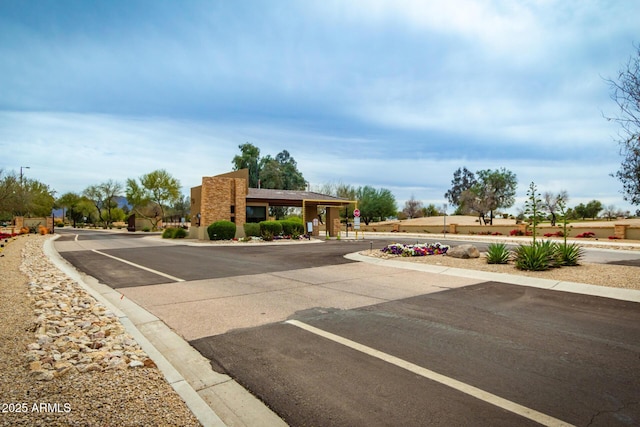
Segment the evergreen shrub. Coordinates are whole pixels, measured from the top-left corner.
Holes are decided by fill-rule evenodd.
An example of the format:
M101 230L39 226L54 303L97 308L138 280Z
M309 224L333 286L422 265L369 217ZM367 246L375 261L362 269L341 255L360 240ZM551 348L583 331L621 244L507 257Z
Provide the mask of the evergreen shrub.
M236 224L230 221L224 220L220 220L222 221L217 221L211 224L207 227L207 232L210 240L231 240L235 237L236 231Z
M260 235L260 227L259 223L245 223L243 226L246 238L247 237L252 237L250 236L259 237Z
M298 235L298 236L304 233L304 228L301 220L297 221L290 219L278 221L282 226L282 233L287 236L291 236Z
M259 223L260 229L260 235L264 237L268 232L272 236L278 236L282 234L283 228L281 222L277 221L263 221Z

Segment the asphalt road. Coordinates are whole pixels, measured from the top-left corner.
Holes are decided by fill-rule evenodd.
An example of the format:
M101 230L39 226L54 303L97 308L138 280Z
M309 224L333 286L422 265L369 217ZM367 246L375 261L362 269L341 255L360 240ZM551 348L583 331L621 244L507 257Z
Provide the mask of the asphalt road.
M191 344L212 362L214 369L231 375L293 426L450 425L585 425L640 425L640 308L637 303L489 282L473 281L374 266L362 266L342 258L345 253L386 245L389 240L341 241L279 246L183 246L126 234L65 230L55 246L63 256L82 271L119 290L155 314L190 340ZM606 251L607 256L630 256ZM224 328L216 329L214 323L226 323ZM203 328L188 335L196 324Z
M380 351L575 425L636 425L640 422L639 393L640 312L636 304L495 283L483 284L391 302L354 310L314 310L294 316L297 320ZM229 374L267 403L291 425L388 426L462 425L493 426L537 425L533 421L437 382L291 325L280 323L197 340L191 344L212 361L218 370Z

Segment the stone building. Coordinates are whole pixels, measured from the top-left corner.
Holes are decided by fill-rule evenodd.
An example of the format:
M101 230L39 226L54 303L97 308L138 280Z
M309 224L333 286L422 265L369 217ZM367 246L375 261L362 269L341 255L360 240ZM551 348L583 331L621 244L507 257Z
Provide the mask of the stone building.
M310 235L319 236L319 209L324 209L325 215L326 230L330 236L337 236L340 230L339 209L357 202L308 191L280 190L271 189L249 188L248 184L249 178L248 169L244 169L210 177L203 177L201 186L191 187L191 222L190 237L202 239L208 239L206 229L211 223L222 220L227 220L235 223L237 228L236 237L244 237L243 225L247 222L260 222L268 219L269 206L301 207L305 228Z

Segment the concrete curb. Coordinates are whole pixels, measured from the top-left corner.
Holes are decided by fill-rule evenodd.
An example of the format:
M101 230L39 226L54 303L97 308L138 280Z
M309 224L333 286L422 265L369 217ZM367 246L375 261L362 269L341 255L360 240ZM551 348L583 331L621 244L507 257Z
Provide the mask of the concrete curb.
M377 258L366 256L358 253L345 254L345 258L356 261L398 268L452 276L486 280L518 285L589 295L634 302L640 302L640 290L606 287L588 284L535 278L524 276L448 267L413 263L409 262Z
M43 251L53 264L77 283L98 301L102 303L117 316L129 334L136 340L151 359L155 362L167 381L185 402L199 422L205 427L244 426L266 425L273 426L288 426L285 422L259 400L238 384L229 376L213 371L208 360L168 327L158 318L133 302L117 291L78 271L59 255L53 244L57 237L45 241Z

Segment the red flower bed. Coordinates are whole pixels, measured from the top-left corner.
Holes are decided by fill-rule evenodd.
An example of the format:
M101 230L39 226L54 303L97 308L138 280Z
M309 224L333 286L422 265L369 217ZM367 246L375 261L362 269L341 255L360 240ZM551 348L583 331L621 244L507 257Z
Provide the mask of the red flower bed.
M19 234L15 233L0 233L0 239L5 239L17 236Z
M595 237L595 233L591 232L584 232L577 235L576 238L590 238Z
M563 237L564 235L562 231L559 231L555 233L548 233L544 234L544 237Z

